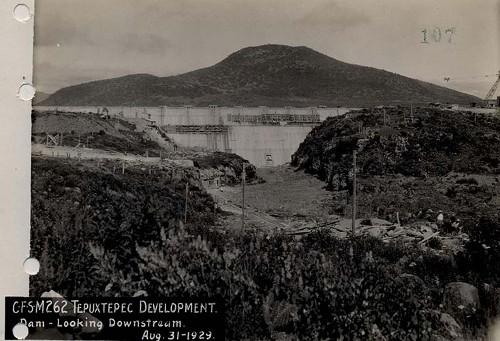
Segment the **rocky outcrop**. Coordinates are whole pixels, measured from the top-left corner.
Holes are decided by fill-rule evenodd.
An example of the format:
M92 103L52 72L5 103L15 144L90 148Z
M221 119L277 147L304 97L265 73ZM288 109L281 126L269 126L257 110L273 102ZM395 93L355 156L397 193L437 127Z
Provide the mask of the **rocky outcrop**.
M357 150L358 175L363 176L386 175L401 174L405 176L441 176L454 172L473 174L491 173L500 170L500 118L483 115L477 116L466 112L455 112L426 108L418 108L410 112L409 108L395 108L365 109L352 111L345 115L328 118L312 130L292 157L292 164L324 180L331 189L348 189L351 176L353 150Z
M462 282L453 282L446 285L444 291L443 303L445 311L451 315L456 317L474 313L481 307L478 289L474 286L470 284Z

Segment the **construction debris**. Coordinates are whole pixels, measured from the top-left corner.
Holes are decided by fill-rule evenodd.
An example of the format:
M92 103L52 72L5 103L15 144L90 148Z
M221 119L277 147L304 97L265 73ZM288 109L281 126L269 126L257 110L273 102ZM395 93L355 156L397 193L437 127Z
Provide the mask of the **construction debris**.
M382 239L384 242L399 241L410 243L417 243L420 245L425 245L434 238L439 239L444 246L452 247L461 245L463 242L468 240L468 236L464 233L452 235L443 233L442 231L437 231L437 224L415 224L404 226L381 219L375 218L356 219L356 235L369 235L373 237ZM294 235L303 235L312 232L321 228L329 229L332 234L339 238L345 238L351 235L351 219L342 219L338 218L334 221L326 222L304 222L298 221L286 224L281 230L287 234Z

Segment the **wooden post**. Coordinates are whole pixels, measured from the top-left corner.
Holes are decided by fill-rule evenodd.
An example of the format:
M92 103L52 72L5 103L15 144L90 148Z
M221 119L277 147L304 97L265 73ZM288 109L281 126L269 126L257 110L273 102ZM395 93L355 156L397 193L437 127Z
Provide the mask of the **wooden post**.
M242 176L242 228L244 231L245 227L245 183L246 177L245 162L243 163Z
M116 164L113 164L113 173L115 173L116 169Z
M152 173L152 167L153 166L149 165L148 170L149 175L153 174Z
M54 157L54 151L52 151L52 157Z
M216 214L217 207L217 203L215 197L214 198L214 208L213 212L214 216L213 220L214 218L214 223L216 222L217 218L217 212Z
M125 168L125 161L122 161L122 176L124 174Z
M97 168L100 168L100 159L97 159Z
M185 200L185 204L184 219L184 223L188 222L187 221L187 217L188 203L188 192L189 190L188 185L189 185L187 181L186 183Z
M147 150L146 152L146 158L150 157L149 156L149 154Z
M352 233L353 237L355 234L356 208L356 198L357 200L356 193L356 187L357 189L356 182L356 167L357 169L356 162L356 151L354 148L353 153L353 178L352 199L353 197L352 204Z

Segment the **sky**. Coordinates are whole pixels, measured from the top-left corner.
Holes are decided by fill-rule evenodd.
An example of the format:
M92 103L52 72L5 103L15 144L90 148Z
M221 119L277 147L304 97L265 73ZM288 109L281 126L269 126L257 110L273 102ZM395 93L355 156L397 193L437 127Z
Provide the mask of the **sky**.
M37 91L52 93L60 88L85 82L137 73L147 73L159 76L170 76L213 65L241 48L271 43L295 46L306 46L342 61L382 69L483 97L492 85L500 68L500 0L246 0L37 0L35 6L34 83Z

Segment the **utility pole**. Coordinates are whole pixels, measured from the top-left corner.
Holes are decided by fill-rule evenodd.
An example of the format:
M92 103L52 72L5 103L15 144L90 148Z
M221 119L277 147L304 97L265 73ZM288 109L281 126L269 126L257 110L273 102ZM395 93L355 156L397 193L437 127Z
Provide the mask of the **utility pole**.
M187 217L188 201L188 192L189 194L188 182L186 182L185 199L185 204L184 219L184 223L188 222L187 221Z
M356 182L356 167L357 169L356 162L356 149L354 149L353 152L353 182L352 193L353 197L352 204L352 233L353 237L355 233L356 210L356 187L357 189Z
M242 177L242 228L244 232L245 226L245 185L246 173L245 166L246 166L245 162L243 162Z

